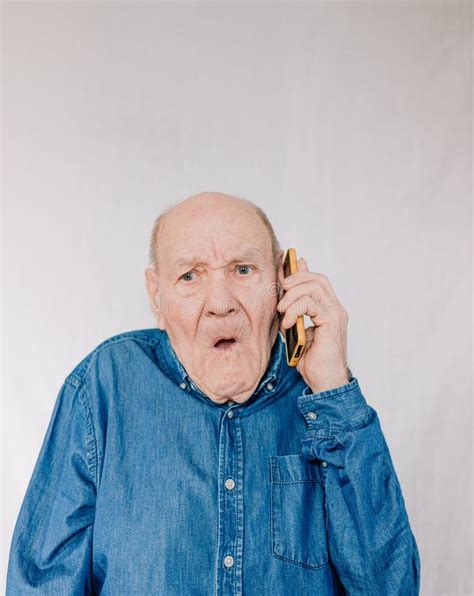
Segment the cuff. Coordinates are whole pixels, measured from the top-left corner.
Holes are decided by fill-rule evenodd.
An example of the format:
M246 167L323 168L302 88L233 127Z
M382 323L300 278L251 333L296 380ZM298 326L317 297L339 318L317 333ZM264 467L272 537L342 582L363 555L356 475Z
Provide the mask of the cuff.
M361 391L357 378L353 376L349 383L342 386L317 393L312 393L308 385L297 399L297 406L307 422L310 430L324 431L320 434L329 435L334 434L334 431L348 430L365 422L370 413L370 409Z

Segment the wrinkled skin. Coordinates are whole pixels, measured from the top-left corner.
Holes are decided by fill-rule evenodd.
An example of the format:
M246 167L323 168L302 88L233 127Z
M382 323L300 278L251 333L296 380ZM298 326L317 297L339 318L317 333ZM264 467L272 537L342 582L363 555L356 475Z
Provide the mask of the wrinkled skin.
M193 381L209 398L217 403L233 402L243 403L252 395L266 369L279 328L279 314L276 307L282 291L277 282L281 279L282 268L276 269L273 257L270 234L263 222L251 206L235 197L219 193L201 193L183 201L167 214L160 232L156 249L158 271L149 268L145 269L145 280L150 304L159 328L167 332L174 350ZM213 340L218 335L235 337L237 341L227 350L216 350ZM200 262L176 264L177 259L196 256Z

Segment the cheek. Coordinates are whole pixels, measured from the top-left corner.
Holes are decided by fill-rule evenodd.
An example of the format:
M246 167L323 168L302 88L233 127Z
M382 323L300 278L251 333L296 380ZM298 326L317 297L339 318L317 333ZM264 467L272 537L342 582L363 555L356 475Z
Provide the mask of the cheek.
M248 294L242 301L247 311L252 318L264 321L272 319L275 314L278 301L278 291L276 287L268 283L263 289L261 288Z
M180 327L186 330L193 330L197 323L199 312L199 306L194 299L192 300L174 297L170 297L165 301L163 313L166 319L170 321L174 326Z

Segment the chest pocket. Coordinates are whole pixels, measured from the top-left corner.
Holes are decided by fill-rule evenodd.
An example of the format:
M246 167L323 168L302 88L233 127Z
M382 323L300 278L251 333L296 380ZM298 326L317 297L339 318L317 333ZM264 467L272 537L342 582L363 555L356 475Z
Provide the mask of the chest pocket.
M271 484L271 529L272 551L274 556L305 567L318 568L327 564L329 560L325 508L324 503L325 495L322 475L318 464L307 461L300 455L293 455L270 456Z

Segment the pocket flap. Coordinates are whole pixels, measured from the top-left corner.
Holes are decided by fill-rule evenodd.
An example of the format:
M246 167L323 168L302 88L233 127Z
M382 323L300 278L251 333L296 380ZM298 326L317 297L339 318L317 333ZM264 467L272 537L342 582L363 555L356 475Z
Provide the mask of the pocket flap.
M277 483L300 482L304 481L323 482L323 478L319 464L315 462L311 462L307 460L300 454L292 454L290 455L270 456L271 464L271 478L272 482Z

